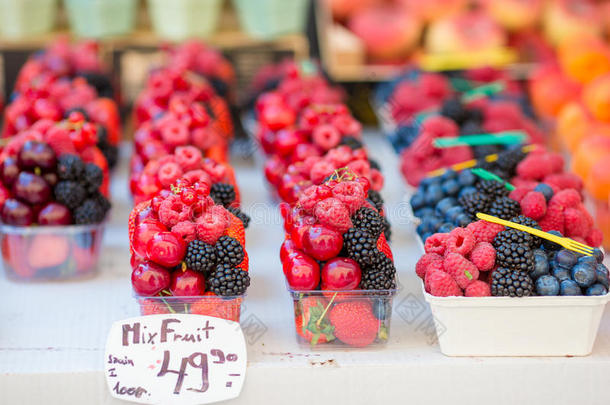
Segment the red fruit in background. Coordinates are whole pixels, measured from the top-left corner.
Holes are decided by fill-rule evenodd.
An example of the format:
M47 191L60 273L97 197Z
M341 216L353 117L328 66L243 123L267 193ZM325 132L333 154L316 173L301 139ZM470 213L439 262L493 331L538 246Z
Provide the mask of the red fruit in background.
M189 134L188 127L179 121L167 120L163 124L160 130L161 132L161 137L163 141L166 145L175 146L179 146L188 144L189 138Z
M170 232L161 232L152 236L146 246L146 257L150 260L165 267L173 267L179 264L185 256L186 250L186 245L183 239Z
M180 166L176 163L172 162L169 162L162 165L158 171L157 176L161 185L165 187L169 187L184 174Z
M296 120L296 116L294 112L283 104L274 104L266 106L261 112L260 119L262 124L273 131L276 131L290 126L294 124Z
M2 163L0 167L0 173L3 184L7 187L10 187L16 180L21 170L20 169L17 163L17 159L11 156L7 156Z
M202 273L187 269L179 270L173 272L171 276L170 290L174 296L202 296L205 292L205 279Z
M338 257L327 262L321 270L321 290L356 290L361 280L361 267L353 260L348 258Z
M32 224L34 220L34 214L32 208L18 200L11 198L6 200L2 208L1 216L2 218L2 222L9 225L20 226L28 226Z
M293 152L290 159L292 163L299 162L303 161L309 157L316 157L321 156L321 152L319 148L313 144L307 143L301 143L296 146Z
M303 238L303 249L305 253L318 260L324 261L337 256L340 252L343 246L343 238L340 233L327 227L320 225L314 225L308 229Z
M278 154L285 157L291 155L295 149L300 143L304 142L303 138L298 131L289 129L283 129L277 132L274 144L274 151Z
M65 206L61 204L55 202L51 202L42 208L39 212L37 221L39 225L68 225L72 223L72 218L70 210Z
M136 225L133 235L133 240L131 241L133 250L137 255L142 257L146 257L147 245L150 240L157 234L169 231L166 227L157 220L147 220L143 221Z
M301 183L307 181L307 179L301 175L289 174L287 173L282 176L278 187L278 193L283 201L290 203L296 202L298 196L295 189Z
M147 295L149 296L156 295L161 291L169 287L171 278L169 270L151 262L144 262L137 265L132 272L131 277L132 285L135 292L140 295Z
M29 266L33 268L38 269L57 266L63 264L68 258L70 251L70 244L67 237L49 234L50 235L40 234L33 239L26 254L28 259Z
M312 258L300 252L298 252L288 258L283 264L283 269L288 283L291 289L299 291L316 289L320 281L320 268L317 262Z
M330 125L320 125L313 130L312 135L312 139L315 144L321 148L325 150L329 150L335 147L340 143L341 139L341 134L334 126Z
M18 198L32 204L42 204L48 201L51 196L51 188L41 176L27 172L21 172L13 186L13 194Z

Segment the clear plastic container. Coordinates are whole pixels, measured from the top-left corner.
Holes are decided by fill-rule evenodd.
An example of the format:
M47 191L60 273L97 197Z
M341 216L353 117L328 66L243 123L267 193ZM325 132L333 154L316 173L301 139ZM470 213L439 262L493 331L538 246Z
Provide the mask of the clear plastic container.
M222 5L222 0L148 0L148 5L150 16L154 30L161 37L172 40L181 40L192 37L197 37L204 38L210 36L216 29L218 22Z
M365 290L343 291L318 290L314 291L298 291L288 288L293 300L296 339L300 346L317 349L342 347L347 348L379 347L387 343L390 332L393 297L398 290ZM350 304L370 306L374 314L375 324L365 324L360 312L354 312ZM341 325L356 325L350 330L344 330L345 326L338 330L330 319L341 319ZM337 306L344 306L345 310L338 309Z
M240 318L241 304L246 295L223 297L209 294L209 295L192 297L172 296L144 296L134 295L140 307L141 315L165 314L170 313L207 315L216 317L232 321L239 322Z
M56 20L58 5L58 0L0 0L0 35L8 37L18 38L47 33L54 28Z
M133 30L135 25L135 19L137 0L65 0L65 4L71 28L73 32L82 37L99 38L115 35L127 34Z
M276 37L283 34L302 32L304 29L308 0L233 0L242 28L253 36L267 39Z
M27 281L31 282L69 280L93 277L97 271L105 224L101 223L93 225L49 226L20 227L5 225L0 225L0 243L4 271L8 278L18 281Z

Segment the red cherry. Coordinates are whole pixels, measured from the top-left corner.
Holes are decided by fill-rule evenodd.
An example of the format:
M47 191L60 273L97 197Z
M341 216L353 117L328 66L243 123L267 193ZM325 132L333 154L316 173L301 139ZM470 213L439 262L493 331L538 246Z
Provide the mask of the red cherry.
M32 208L18 200L11 198L6 200L2 208L1 216L2 222L9 225L22 226L28 226L32 224L34 220L34 214Z
M315 219L310 216L302 216L300 217L296 217L292 219L290 235L292 240L299 249L303 249L305 242L304 243L305 236L309 231L310 227L315 223Z
M161 291L168 288L170 285L170 272L166 269L156 264L149 262L142 262L135 267L132 273L131 278L133 289L137 294L151 296L156 295Z
M283 129L278 132L275 141L274 145L276 153L282 156L287 156L291 155L299 143L303 142L305 140L301 137L300 137L297 131L288 129Z
M180 192L181 201L185 204L189 206L193 205L197 200L197 194L194 189L190 188L185 188Z
M286 169L286 166L279 156L272 156L265 164L264 168L265 176L268 182L273 185L278 185Z
M157 220L148 220L142 221L136 226L134 233L133 240L133 250L137 255L142 257L146 257L146 250L148 242L152 239L154 235L163 232L167 232L168 229L160 222Z
M361 267L353 260L348 258L338 257L328 261L321 270L321 290L353 290L357 288L361 280Z
M38 214L38 221L37 221L39 225L68 225L72 223L72 217L69 209L65 206L61 204L55 202L51 202L42 208Z
M148 261L146 259L134 254L135 255L131 255L130 262L131 268L134 269L141 264L145 263Z
M318 260L325 261L337 256L341 251L343 244L343 239L341 233L321 225L314 225L304 234L303 241L303 251L307 254Z
M272 104L264 108L261 114L260 120L263 125L274 131L289 127L294 124L296 120L296 116L294 112L286 106L279 104Z
M314 157L321 156L320 149L316 145L309 143L301 143L296 146L293 152L290 159L292 163L299 162L303 162L306 158L310 157Z
M290 239L286 239L282 244L280 248L280 259L282 263L292 254L297 252L297 248L294 242Z
M16 180L20 172L19 167L17 163L17 159L11 156L7 156L2 163L0 171L2 181L6 187L10 187Z
M177 270L172 273L171 278L170 290L174 296L202 296L205 292L205 280L203 274L189 269L185 269L183 270Z
M42 204L47 202L51 197L52 191L50 187L41 176L27 172L21 172L13 186L13 194L18 198L31 204Z
M184 258L186 251L186 245L183 239L170 232L160 232L153 235L146 245L146 256L148 259L165 267L173 267L179 264Z
M301 252L297 252L289 257L287 259L283 264L283 269L290 287L295 290L311 290L316 289L320 281L320 268L317 262L312 258Z

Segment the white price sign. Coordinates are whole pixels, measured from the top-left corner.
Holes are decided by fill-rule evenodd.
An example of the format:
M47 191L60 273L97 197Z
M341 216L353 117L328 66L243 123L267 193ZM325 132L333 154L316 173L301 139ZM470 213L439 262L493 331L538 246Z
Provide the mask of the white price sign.
M105 355L105 370L108 387L113 397L128 401L147 404L206 404L239 397L245 377L247 357L245 339L238 323L213 317L188 314L160 314L126 319L113 324L107 340Z

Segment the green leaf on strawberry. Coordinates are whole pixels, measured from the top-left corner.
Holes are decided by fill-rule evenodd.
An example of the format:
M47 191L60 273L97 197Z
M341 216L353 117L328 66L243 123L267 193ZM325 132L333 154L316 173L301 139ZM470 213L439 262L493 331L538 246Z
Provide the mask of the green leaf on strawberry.
M303 333L307 335L307 331L312 334L311 344L316 345L321 339L323 337L323 342L328 342L335 339L334 332L334 326L332 326L329 320L326 316L326 309L319 300L316 305L305 308L306 313L302 313L303 319ZM308 319L306 324L307 317Z

